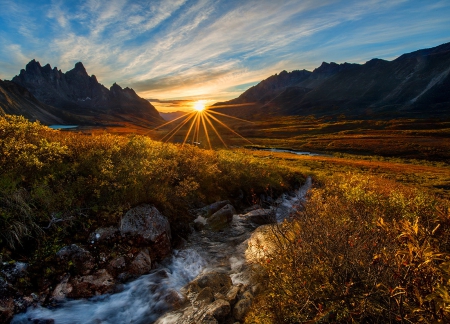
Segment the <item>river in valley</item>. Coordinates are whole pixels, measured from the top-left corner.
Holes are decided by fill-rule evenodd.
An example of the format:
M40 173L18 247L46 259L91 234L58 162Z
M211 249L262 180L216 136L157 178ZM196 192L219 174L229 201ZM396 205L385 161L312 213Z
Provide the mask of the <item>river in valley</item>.
M31 307L24 313L15 316L11 323L16 324L51 324L119 324L123 323L146 324L155 322L162 323L178 323L177 319L181 317L182 310L171 310L171 301L184 298L179 291L202 272L215 271L225 272L229 274L234 285L239 284L248 284L250 271L245 258L245 252L248 240L257 225L251 223L241 215L234 215L232 221L229 226L218 232L207 230L193 232L186 243L183 249L177 250L156 269L149 274L142 276L136 280L119 287L117 293L98 296L90 299L72 300L64 302L54 308ZM297 208L311 186L311 178L307 178L306 183L294 193L285 194L274 202L273 207L278 222L285 219Z

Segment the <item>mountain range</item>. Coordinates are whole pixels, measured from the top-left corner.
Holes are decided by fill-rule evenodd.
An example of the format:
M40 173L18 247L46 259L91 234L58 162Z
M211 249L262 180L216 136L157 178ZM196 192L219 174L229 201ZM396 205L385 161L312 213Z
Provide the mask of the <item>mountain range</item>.
M56 67L52 69L49 64L42 67L39 62L32 60L11 81L0 81L0 108L4 113L13 114L21 114L30 119L36 119L45 124L60 123L99 124L106 124L126 122L143 126L151 126L160 124L164 121L159 114L155 107L146 100L140 97L130 88L122 88L115 83L108 89L97 81L95 75L89 76L81 62L76 63L73 69L64 73Z
M230 108L220 108L221 112L239 117L245 117L287 115L342 116L367 119L405 117L421 118L450 116L450 42L436 47L405 54L392 61L373 59L364 64L334 63L325 63L311 72L306 70L288 72L284 71L269 77L246 91L236 98L229 101L217 103L213 106L226 106ZM231 107L238 104L247 106Z
M364 64L336 63L325 63L311 72L306 70L284 71L273 75L247 90L235 99L214 104L212 108L233 116L255 120L271 116L284 116L288 115L344 117L356 119L385 119L401 117L416 118L447 118L450 114L450 42L436 47L405 54L391 61L372 59ZM73 69L64 73L48 64L42 67L39 62L33 60L10 81L0 81L0 114L13 114L22 115L31 120L38 120L45 124L64 124L101 125L128 123L145 127L150 127L161 124L165 121L149 101L139 97L133 89L120 87L115 82L109 89L99 83L94 75L89 76L81 62L76 63ZM165 118L172 119L176 114L163 114Z

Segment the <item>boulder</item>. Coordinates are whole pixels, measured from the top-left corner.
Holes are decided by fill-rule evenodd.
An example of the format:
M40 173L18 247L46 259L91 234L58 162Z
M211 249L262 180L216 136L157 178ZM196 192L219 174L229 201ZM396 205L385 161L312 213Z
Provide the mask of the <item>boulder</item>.
M241 299L241 300L237 302L233 309L233 316L236 320L241 321L245 316L249 309L251 305L251 300L247 299Z
M240 288L239 286L232 286L229 291L228 291L226 295L226 299L230 304L232 306L236 303L238 294L239 294Z
M86 275L93 269L95 265L95 261L91 254L86 250L82 248L75 244L64 247L56 253L56 256L59 261L66 264L66 267L73 266L73 268L77 274Z
M158 258L162 258L166 256L170 253L171 245L171 233L168 219L164 216L153 206L144 204L129 210L122 219L120 226L120 232L122 236L130 236L135 239L136 239L138 244L147 245L152 245L152 251Z
M229 204L227 204L207 219L207 223L209 227L213 230L217 231L223 229L226 225L232 221L233 217L233 215L237 213L236 212L233 206Z
M192 303L195 306L200 306L209 304L214 301L214 298L213 291L210 287L206 287L202 289L193 300Z
M210 272L201 274L196 278L193 281L190 285L197 285L201 288L209 287L215 292L219 292L223 294L226 294L232 285L231 279L229 275L225 273L215 272Z
M73 288L71 292L67 296L71 298L88 298L97 295L108 293L113 291L115 283L113 278L105 269L101 269L91 275L85 276L80 276L73 278L70 282Z
M228 204L232 204L231 203L229 200L225 200L223 201L219 201L199 209L197 209L193 212L198 216L201 216L207 218Z
M131 263L129 267L129 273L139 276L148 273L152 268L152 263L147 249L143 249L145 250L140 251L135 258Z
M108 272L114 275L116 275L124 270L126 266L126 261L124 257L125 256L121 256L119 257L118 257L109 262L109 264L107 268Z
M246 218L249 222L251 222L255 224L262 225L274 223L276 223L276 218L275 211L272 209L255 209L243 215L242 217Z
M228 301L222 299L218 299L211 304L207 306L206 313L207 314L212 315L215 319L219 320L225 318L229 313L230 315L231 307Z
M72 285L68 282L70 277L70 275L66 274L63 278L61 282L57 285L52 294L52 299L59 302L65 299L66 299L67 295L71 293L73 289Z

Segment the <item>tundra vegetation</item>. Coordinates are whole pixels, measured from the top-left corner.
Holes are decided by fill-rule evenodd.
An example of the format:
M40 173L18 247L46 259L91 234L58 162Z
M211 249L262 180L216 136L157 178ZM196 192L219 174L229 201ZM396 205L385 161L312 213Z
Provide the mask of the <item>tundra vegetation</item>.
M85 241L93 229L117 224L125 211L142 203L151 203L169 218L174 236L187 236L191 209L220 200L228 199L250 205L257 202L261 193L276 196L302 182L307 174L313 176L314 186L302 208L288 221L274 227L268 239L276 249L269 249L261 242L265 257L259 261L255 277L264 282L264 291L254 299L252 308L245 319L246 323L336 323L359 322L372 323L401 322L446 323L450 321L450 210L449 193L450 169L447 160L448 124L434 131L402 129L419 126L415 123L390 121L358 123L347 121L309 121L334 131L327 133L300 129L293 119L281 120L279 125L260 124L261 128L280 129L274 138L260 144L319 150L328 141L335 140L335 152L368 154L364 156L351 155L304 157L291 154L244 150L202 150L195 146L161 143L139 135L87 134L52 130L38 123L30 123L22 117L0 116L0 235L1 257L3 262L18 260L37 265L45 272L45 264L62 246ZM380 136L367 142L360 135L361 127L372 128L375 133L386 127L396 133L391 137ZM407 148L409 144L419 142L429 148L418 155L420 160L411 160L415 153ZM387 151L375 151L376 142L381 140L385 143L397 143L398 147L385 146ZM24 290L32 291L36 283L32 277L22 281ZM247 138L255 128L248 128ZM404 134L398 142L395 135ZM337 138L346 138L346 142L339 142Z

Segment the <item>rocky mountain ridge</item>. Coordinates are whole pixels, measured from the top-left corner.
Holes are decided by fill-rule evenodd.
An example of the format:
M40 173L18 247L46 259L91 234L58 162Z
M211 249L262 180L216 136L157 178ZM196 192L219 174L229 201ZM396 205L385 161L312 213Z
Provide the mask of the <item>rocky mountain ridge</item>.
M38 61L32 59L20 73L11 81L27 89L37 100L46 105L54 107L67 114L78 117L81 122L88 120L92 123L111 123L124 121L144 125L149 125L161 124L163 120L153 105L136 94L133 89L121 87L115 83L108 89L98 82L95 75L89 76L85 68L81 62L76 63L73 69L64 73L55 67L53 68L48 64L42 67ZM49 119L39 120L43 123L52 123ZM21 114L27 115L27 109L24 108ZM68 121L63 118L63 123Z
M275 115L297 115L334 116L343 115L354 118L384 118L407 117L422 118L446 116L450 113L450 57L450 42L436 47L404 54L392 61L373 59L363 64L340 64L323 62L321 66L311 72L305 70L288 72L283 71L264 80L242 93L239 97L226 102L222 102L214 105L228 105L248 103L248 106L238 108L221 108L222 112L241 117Z

